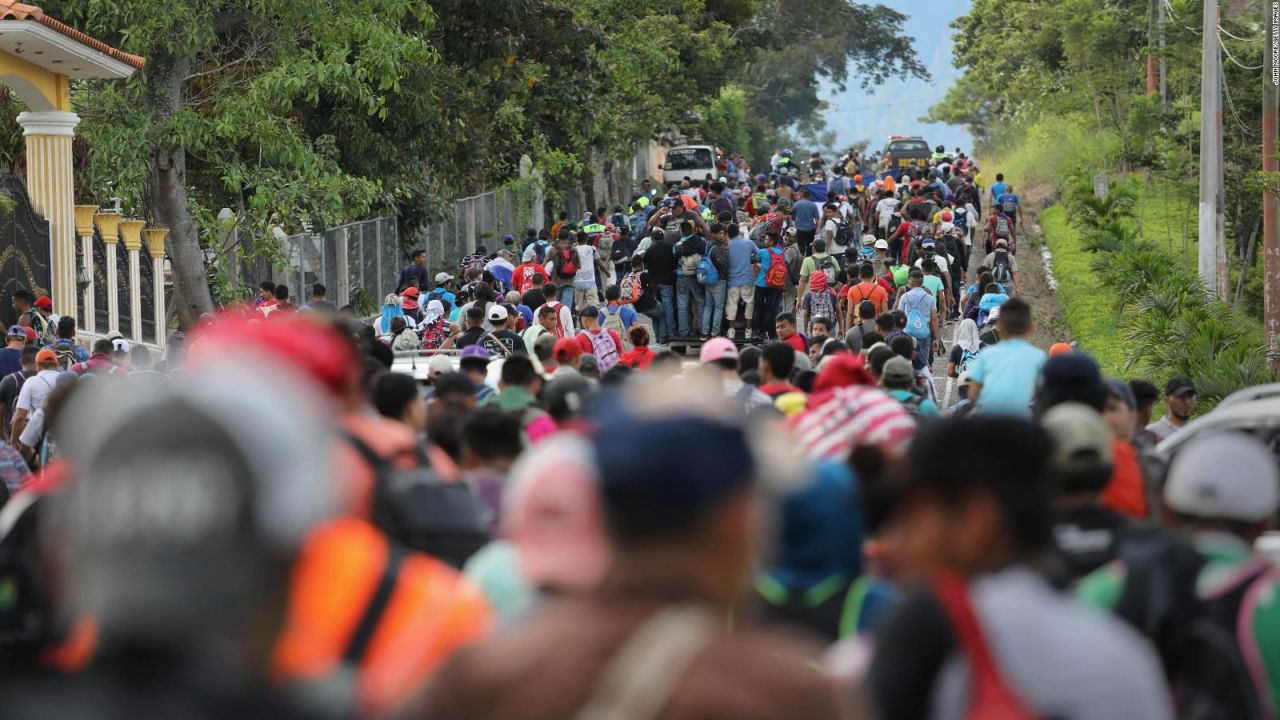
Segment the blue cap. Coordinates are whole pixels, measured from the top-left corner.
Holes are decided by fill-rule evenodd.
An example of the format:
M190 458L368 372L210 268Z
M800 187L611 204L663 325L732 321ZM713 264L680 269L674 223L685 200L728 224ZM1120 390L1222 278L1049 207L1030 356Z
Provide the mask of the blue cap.
M676 200L672 198L665 198L662 202L662 207L672 207L676 204Z
M504 244L513 244L515 241L515 236L512 234L506 234L503 238Z
M9 327L8 332L8 337L27 339L26 332L22 325L14 325Z
M623 410L603 414L594 434L593 440L600 471L600 481L605 488L620 490L620 495L632 498L643 496L646 506L661 506L677 503L696 507L710 505L751 484L754 466L753 456L742 428L700 416L676 415L658 418L639 418Z

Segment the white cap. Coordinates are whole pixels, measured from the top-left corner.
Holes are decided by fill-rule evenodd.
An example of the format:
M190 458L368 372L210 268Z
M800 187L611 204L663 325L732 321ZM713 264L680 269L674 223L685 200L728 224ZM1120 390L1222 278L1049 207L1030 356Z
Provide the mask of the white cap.
M435 275L434 280L436 284L441 284L453 280L455 277L446 272L440 272Z
M428 364L428 377L434 378L440 375L454 371L453 361L447 356L439 354L432 356Z
M131 348L129 342L124 339L114 339L112 342L114 352L119 353L129 353Z
M505 322L508 318L508 313L504 306L496 304L490 308L487 316L489 321L493 323Z
M1272 453L1254 437L1238 432L1220 432L1200 436L1189 442L1173 460L1164 490L1164 500L1171 509L1183 514L1206 519L1259 522L1276 512L1280 499L1280 470Z
M874 247L877 249L888 249L888 241L884 239L880 239L875 241Z

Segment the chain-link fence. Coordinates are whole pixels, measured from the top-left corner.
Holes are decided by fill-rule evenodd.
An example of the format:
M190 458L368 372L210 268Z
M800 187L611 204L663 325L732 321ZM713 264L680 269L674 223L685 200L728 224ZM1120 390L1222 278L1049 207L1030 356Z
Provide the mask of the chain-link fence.
M464 256L475 252L478 247L484 247L491 252L501 245L501 238L508 234L523 238L528 228L541 224L539 203L541 195L533 190L523 192L507 187L456 200L453 204L451 217L428 225L419 236L419 245L426 248L431 268L452 268Z
M378 306L385 295L394 292L401 268L406 262L401 249L397 224L394 216L371 220L351 223L328 229L322 232L290 236L285 246L286 283L301 303L309 298L313 286L318 282L326 286L329 300L339 305L353 304L362 313Z

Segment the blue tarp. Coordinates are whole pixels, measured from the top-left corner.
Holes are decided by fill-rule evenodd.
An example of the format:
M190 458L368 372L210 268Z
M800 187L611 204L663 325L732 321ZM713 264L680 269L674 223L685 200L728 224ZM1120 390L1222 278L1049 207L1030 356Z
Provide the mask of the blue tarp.
M820 204L825 203L828 197L828 189L826 183L814 183L801 186L809 191L812 200Z

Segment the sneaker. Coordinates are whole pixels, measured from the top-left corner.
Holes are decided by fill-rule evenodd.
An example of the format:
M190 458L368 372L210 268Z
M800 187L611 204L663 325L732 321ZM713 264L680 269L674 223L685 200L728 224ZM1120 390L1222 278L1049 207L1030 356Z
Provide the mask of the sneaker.
M753 331L750 329L746 329L745 332L744 338L747 342L753 340Z
M701 334L700 339L701 342L706 342L711 339L711 335L705 332Z

